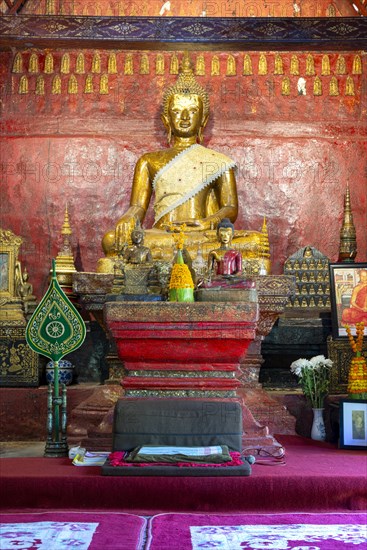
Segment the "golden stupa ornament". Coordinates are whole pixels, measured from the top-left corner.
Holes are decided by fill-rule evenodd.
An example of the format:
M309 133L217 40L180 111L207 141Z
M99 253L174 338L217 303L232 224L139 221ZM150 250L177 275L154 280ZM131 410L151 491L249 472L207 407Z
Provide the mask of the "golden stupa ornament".
M269 237L267 225L266 217L264 216L261 232L261 258L270 258L270 252Z
M65 207L64 222L61 229L61 233L63 241L55 262L57 280L64 291L68 295L72 294L72 274L76 272L72 250L71 239L72 233L67 206Z
M351 208L349 185L347 183L346 193L344 199L344 213L342 227L340 231L340 236L339 255L338 262L353 263L357 253L356 231L353 220L353 216Z

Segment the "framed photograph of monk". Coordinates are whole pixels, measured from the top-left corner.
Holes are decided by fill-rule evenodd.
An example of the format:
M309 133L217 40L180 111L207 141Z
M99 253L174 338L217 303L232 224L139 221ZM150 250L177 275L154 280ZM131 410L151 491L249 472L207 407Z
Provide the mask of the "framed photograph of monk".
M367 400L349 400L340 400L340 432L339 447L347 449L362 449L366 450L367 446Z
M355 324L361 322L365 323L364 335L367 335L367 263L343 264L329 264L330 276L330 290L333 339L347 337L346 325L350 326L352 334L356 334Z

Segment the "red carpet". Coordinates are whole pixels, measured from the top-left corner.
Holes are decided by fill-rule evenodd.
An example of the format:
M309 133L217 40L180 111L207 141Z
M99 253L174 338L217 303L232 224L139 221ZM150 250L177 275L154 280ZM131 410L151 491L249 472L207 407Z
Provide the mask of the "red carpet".
M339 450L333 445L295 436L276 436L286 449L286 465L273 467L254 463L251 477L235 478L214 477L210 478L112 477L101 476L99 467L74 467L69 459L41 458L5 458L0 460L0 505L2 509L84 509L95 510L108 509L152 515L163 511L176 512L190 512L239 513L245 511L259 512L270 511L317 511L367 510L367 454L362 451Z
M46 548L45 543L39 534L28 533L24 530L7 527L7 524L32 524L40 522L52 522L50 528L57 522L71 524L69 535L74 534L74 541L72 537L67 540L59 542L58 548L73 550L82 547L77 535L83 530L77 528L87 524L97 524L90 544L87 546L88 550L142 550L147 527L147 519L129 514L113 513L109 512L101 513L74 513L70 512L48 513L40 513L1 514L0 519L2 524L0 534L0 550L7 550L17 548ZM55 532L51 534L54 541L48 550L55 550L58 532L54 526Z
M162 514L152 518L149 525L148 541L146 550L199 550L213 548L220 550L239 550L252 549L263 550L267 548L275 549L298 548L296 549L344 550L348 549L361 550L366 548L367 539L365 514L307 514L231 515Z

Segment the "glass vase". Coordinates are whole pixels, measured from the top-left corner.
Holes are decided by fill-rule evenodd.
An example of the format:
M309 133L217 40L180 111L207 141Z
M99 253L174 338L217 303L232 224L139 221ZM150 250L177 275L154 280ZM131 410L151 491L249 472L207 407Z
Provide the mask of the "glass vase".
M311 431L311 438L314 440L325 441L326 437L326 433L323 415L324 408L313 408L313 421Z

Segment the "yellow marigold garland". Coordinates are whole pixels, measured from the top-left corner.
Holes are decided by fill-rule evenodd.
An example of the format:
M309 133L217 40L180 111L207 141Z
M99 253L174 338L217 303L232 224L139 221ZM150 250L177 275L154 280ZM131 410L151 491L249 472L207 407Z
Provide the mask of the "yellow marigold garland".
M364 329L365 325L363 321L359 323L356 323L356 338L354 338L348 325L345 327L352 350L356 355L352 359L348 377L348 385L347 389L348 393L351 397L356 397L358 395L367 393L367 363L365 358L361 355L363 344Z
M189 288L194 289L194 285L190 271L186 264L179 264L177 263L173 265L169 286L170 289Z

